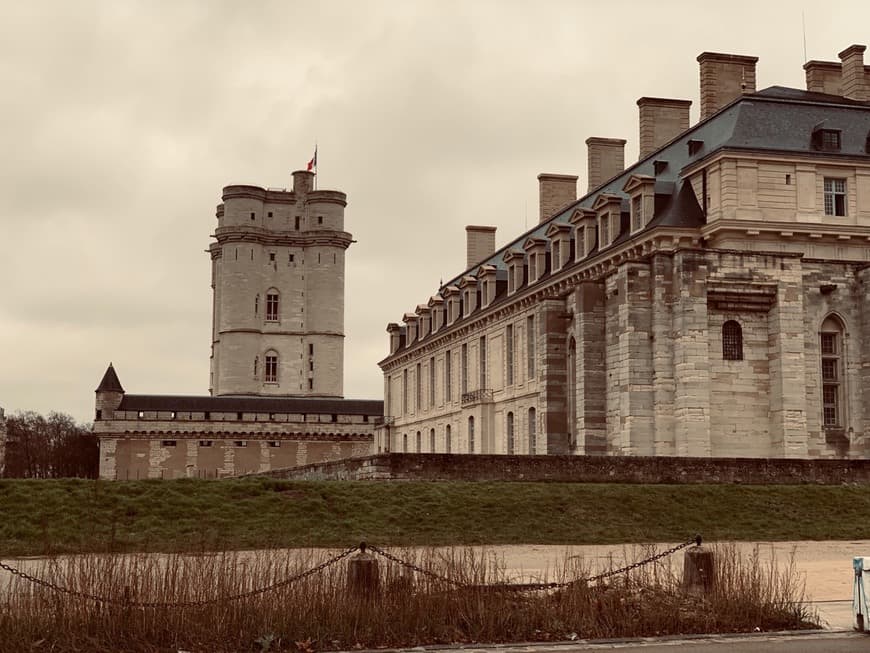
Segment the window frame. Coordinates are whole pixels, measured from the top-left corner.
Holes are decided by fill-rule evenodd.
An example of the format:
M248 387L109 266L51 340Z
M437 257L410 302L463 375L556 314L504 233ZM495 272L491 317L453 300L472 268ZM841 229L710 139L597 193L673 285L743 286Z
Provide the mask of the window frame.
M264 383L278 384L279 357L277 352L270 350L264 355Z
M280 294L275 290L269 290L266 295L266 307L265 322L280 322Z
M744 360L743 334L742 326L737 320L729 319L723 323L721 335L722 347L722 356L723 360L732 361L740 361Z
M848 191L847 178L843 177L831 177L825 176L823 179L823 207L825 216L834 217L848 217ZM837 190L835 186L838 183L842 185L842 190Z

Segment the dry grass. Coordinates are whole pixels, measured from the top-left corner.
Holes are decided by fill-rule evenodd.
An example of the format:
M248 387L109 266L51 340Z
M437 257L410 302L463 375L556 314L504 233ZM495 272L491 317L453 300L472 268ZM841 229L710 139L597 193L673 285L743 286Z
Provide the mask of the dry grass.
M374 600L361 600L348 591L346 560L310 577L252 598L188 608L128 608L68 597L9 576L0 583L0 650L93 651L299 651L481 642L533 641L662 635L685 633L790 629L810 627L811 616L802 602L803 588L790 565L780 572L775 563L761 564L757 556L743 559L733 547L718 548L717 591L703 599L686 597L680 590L681 554L595 586L580 582L560 591L521 593L460 589L379 559L381 591ZM274 583L325 560L325 552L279 552L257 551L198 555L88 555L42 560L30 566L31 573L75 590L121 600L165 602L192 601L231 595ZM510 581L502 563L492 555L469 549L397 551L403 559L412 559L420 566L468 584L490 584ZM551 581L590 576L593 570L581 560L569 559L549 574ZM637 549L633 554L639 559L650 551Z

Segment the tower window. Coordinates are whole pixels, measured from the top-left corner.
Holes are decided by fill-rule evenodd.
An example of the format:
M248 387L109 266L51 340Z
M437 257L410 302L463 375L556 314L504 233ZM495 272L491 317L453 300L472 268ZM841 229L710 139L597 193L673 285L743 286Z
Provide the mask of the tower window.
M823 426L827 428L838 428L843 426L842 412L842 328L839 322L832 316L824 321L820 336L822 394L822 410Z
M824 178L824 203L825 215L832 216L846 216L846 180L835 178Z
M253 212L250 213L250 218L252 221L255 220L255 213Z
M258 366L259 360L258 356L255 356L253 366L253 375L255 379L258 377Z
M294 254L290 253L289 256L289 262L292 263L294 262Z
M279 295L275 292L269 292L266 296L266 321L278 321L279 317Z
M323 224L323 216L318 216L318 224L321 225Z
M309 356L313 356L314 354L314 344L309 342L308 351Z
M295 230L299 230L300 228L300 216L295 216L294 227Z
M309 378L308 381L308 388L309 390L313 390L313 378Z
M729 320L723 324L722 333L722 338L723 360L743 360L743 352L742 329L739 323L733 320Z
M276 255L274 252L270 252L269 254L269 258L270 262L274 262L276 259Z
M276 353L273 352L266 355L265 360L265 382L270 383L277 383L278 379L278 357Z
M273 212L268 212L267 216L270 218L274 217L273 216Z
M260 298L258 293L255 297L254 304L254 312L255 316L258 315L259 305L259 300Z

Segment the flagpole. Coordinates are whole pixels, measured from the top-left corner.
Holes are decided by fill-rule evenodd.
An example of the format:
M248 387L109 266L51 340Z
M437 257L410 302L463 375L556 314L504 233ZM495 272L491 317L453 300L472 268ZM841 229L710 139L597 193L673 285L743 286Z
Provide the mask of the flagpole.
M317 189L318 165L319 163L317 159L318 155L318 150L317 139L315 145L315 169L314 186L314 190L318 190Z

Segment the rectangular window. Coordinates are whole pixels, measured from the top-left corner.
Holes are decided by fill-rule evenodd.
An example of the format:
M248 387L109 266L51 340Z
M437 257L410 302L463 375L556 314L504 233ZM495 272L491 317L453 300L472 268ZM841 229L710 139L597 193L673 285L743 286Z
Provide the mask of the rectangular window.
M415 382L416 387L415 398L415 409L418 413L421 409L422 401L422 385L421 364L417 363L415 373Z
M408 370L404 368L403 373L403 394L402 396L403 402L402 406L403 414L408 415Z
M561 269L561 255L560 257L561 241L559 240L553 241L551 254L552 262L552 269L555 271Z
M234 446L240 448L248 447L247 446L247 441L234 441Z
M461 350L461 390L462 394L468 393L468 360L467 343L463 343Z
M278 365L278 358L274 355L267 355L265 359L265 383L277 383Z
M639 195L632 198L631 207L632 231L636 231L642 228L644 223L643 208L643 199L641 195Z
M313 390L314 379L310 378L308 380L308 388L309 390Z
M266 297L266 321L278 321L279 311L279 296L275 293L268 293Z
M309 356L313 356L314 354L314 345L315 344L311 343L308 346L308 354Z
M840 383L841 359L839 333L820 333L823 419L823 426L828 427L842 427L840 400Z
M529 281L530 283L537 280L537 255L533 253L529 253Z
M534 315L527 316L526 330L527 350L527 359L528 379L531 380L535 378L535 324Z
M279 448L281 443L279 442L281 441L269 441L267 445L271 448Z
M452 401L452 369L451 352L449 349L445 354L445 388L444 392L445 398L445 403L448 403Z
M513 293L515 290L515 267L517 267L513 265L508 267L508 293Z
M585 256L586 252L585 250L584 227L576 228L575 235L575 242L576 258L579 259Z
M479 357L480 367L479 389L486 389L487 370L486 341L486 336L481 336L479 340Z
M514 349L513 326L509 324L506 327L505 343L506 349L506 358L507 368L506 373L508 386L514 384Z
M429 405L431 409L435 404L435 358L431 356L429 363Z
M199 444L199 447L212 447L213 445L213 441L209 440L200 440L198 444Z
M599 247L603 247L609 245L609 214L601 218L600 225L600 230Z
M177 445L177 441L175 440L162 440L161 442L161 446L166 447L176 447Z
M824 178L824 205L825 215L834 216L846 216L846 180L835 178Z

